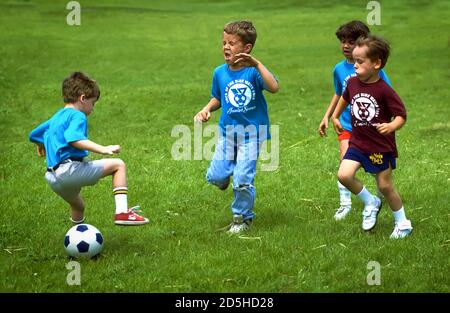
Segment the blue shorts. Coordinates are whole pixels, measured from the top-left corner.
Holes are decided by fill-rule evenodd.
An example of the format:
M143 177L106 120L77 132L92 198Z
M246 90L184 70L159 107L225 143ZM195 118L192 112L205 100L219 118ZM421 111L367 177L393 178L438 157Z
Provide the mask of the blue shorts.
M348 148L348 149L343 159L346 159L356 161L360 163L366 172L375 174L383 171L389 168L389 165L392 169L396 169L396 159L392 153L371 153L369 154L360 152L360 151L354 148Z

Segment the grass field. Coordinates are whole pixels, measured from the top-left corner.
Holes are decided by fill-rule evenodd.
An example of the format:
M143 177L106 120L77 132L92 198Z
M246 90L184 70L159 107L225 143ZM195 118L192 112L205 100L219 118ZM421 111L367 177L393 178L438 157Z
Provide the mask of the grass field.
M287 0L211 1L133 1L129 0L81 1L81 26L67 26L65 1L4 1L0 2L0 62L1 122L0 179L1 183L0 240L0 292L450 292L450 200L449 107L450 52L450 5L448 1L383 1L381 8L381 25L372 26L372 32L383 35L392 43L392 53L386 69L394 88L406 104L409 113L407 124L397 134L399 157L394 179L414 228L412 237L399 241L389 240L394 220L385 203L374 232L365 233L360 229L362 205L354 196L352 214L344 222L335 222L332 215L339 202L336 181L339 153L336 137L330 128L328 137L320 139L316 130L333 93L332 68L342 57L334 33L338 26L352 19L366 20L368 12L365 1L291 1ZM221 29L227 21L244 18L253 20L258 31L258 39L253 53L279 78L281 88L278 94L266 94L272 125L280 125L280 163L277 171L258 171L255 184L257 191L254 228L242 238L218 230L230 222L232 189L222 192L206 183L204 177L209 161L174 161L170 150L176 139L171 137L171 129L179 123L193 128L192 118L209 100L213 68L223 63L221 48ZM29 132L61 107L60 86L62 79L75 70L84 70L99 82L102 96L89 120L89 138L99 143L122 145L121 157L128 167L130 205L140 204L151 223L144 227L118 227L113 224L114 201L109 178L83 190L86 206L87 222L99 228L105 237L104 251L97 260L81 260L81 286L68 286L66 282L68 259L63 248L64 234L70 227L68 206L51 191L44 180L45 160L37 158L33 144L27 141ZM381 285L369 286L366 281L368 261L378 261L381 266ZM361 172L359 176L374 191L374 180ZM219 116L217 112L210 123L216 124ZM93 159L102 158L91 153Z

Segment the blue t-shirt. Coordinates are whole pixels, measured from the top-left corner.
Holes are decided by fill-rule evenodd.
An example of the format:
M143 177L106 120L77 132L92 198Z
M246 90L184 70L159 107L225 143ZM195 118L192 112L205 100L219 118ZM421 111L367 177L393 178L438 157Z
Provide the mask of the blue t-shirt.
M350 77L356 76L354 65L347 62L346 59L337 64L334 68L333 73L335 93L336 95L341 96L346 88L347 82ZM352 132L351 117L350 107L348 104L347 106L341 115L340 120L342 127L346 130ZM380 78L384 80L390 86L392 86L387 76L382 69L380 72Z
M72 142L88 139L87 132L87 116L82 112L72 108L63 108L56 113L48 120L37 127L30 133L29 140L33 142L43 144L46 151L46 159L48 167L52 167L58 164L62 161L69 158L82 158L88 155L88 151L76 149L69 144Z
M270 138L270 127L266 100L263 94L263 90L267 88L260 74L255 67L245 67L236 71L230 70L226 63L214 69L211 96L220 101L222 109L219 125L221 131L221 135L227 135L227 129L231 127L240 136L245 131L245 141L257 141L261 142Z

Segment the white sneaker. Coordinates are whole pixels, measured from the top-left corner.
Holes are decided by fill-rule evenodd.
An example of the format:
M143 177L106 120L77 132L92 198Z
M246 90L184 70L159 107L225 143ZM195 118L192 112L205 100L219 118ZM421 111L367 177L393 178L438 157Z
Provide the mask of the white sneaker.
M245 231L249 230L252 222L252 220L250 219L244 221L242 215L234 215L233 218L233 220L228 231L227 232L231 234L238 234Z
M351 206L340 206L336 211L335 215L334 216L335 220L338 221L343 219L349 214L351 210Z
M398 239L403 238L411 234L413 229L412 225L410 220L403 220L405 221L399 223L395 223L394 229L391 235L390 236L391 239Z
M375 227L377 220L378 215L381 208L382 204L381 200L376 196L374 196L374 203L370 205L365 206L363 212L363 217L362 226L363 230L368 231L372 230Z

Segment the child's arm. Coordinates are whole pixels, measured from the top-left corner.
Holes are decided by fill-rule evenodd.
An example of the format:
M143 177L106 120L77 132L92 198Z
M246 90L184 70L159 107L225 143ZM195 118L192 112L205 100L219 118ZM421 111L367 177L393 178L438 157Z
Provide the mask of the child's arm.
M47 121L38 126L34 129L33 129L29 135L29 140L34 143L39 144L43 144L44 142L44 135L47 130L48 130L50 123L51 122Z
M343 97L341 97L334 111L332 116L333 126L335 130L335 132L339 135L342 133L343 129L339 119L347 104Z
M244 53L240 53L235 56L239 58L233 63L241 63L243 66L254 67L257 69L261 76L263 81L266 86L268 91L272 93L276 93L279 89L279 85L277 80L276 80L271 72L259 61L255 58L249 54Z
M319 126L318 130L319 134L321 137L326 136L326 128L328 128L328 126L329 120L333 113L339 100L340 96L339 96L336 94L334 94L332 98L328 108Z
M205 107L199 112L195 115L194 120L200 122L204 122L208 121L211 115L211 112L215 111L221 107L221 104L219 100L214 97L211 98L211 99Z
M29 140L37 145L37 153L39 157L44 157L46 154L45 148L43 142L44 144L44 135L47 130L49 127L50 122L46 121L38 126L34 129L31 132L29 136Z
M78 140L80 141L75 141L70 143L71 146L77 149L82 150L87 150L95 153L107 155L112 155L116 154L120 152L120 145L115 145L103 146L89 140Z
M40 143L36 143L37 147L37 153L39 157L45 157L46 155L46 153L44 145Z
M379 124L376 128L379 133L385 135L392 133L399 129L406 123L406 119L404 117L400 116L396 116L390 123L385 123Z

